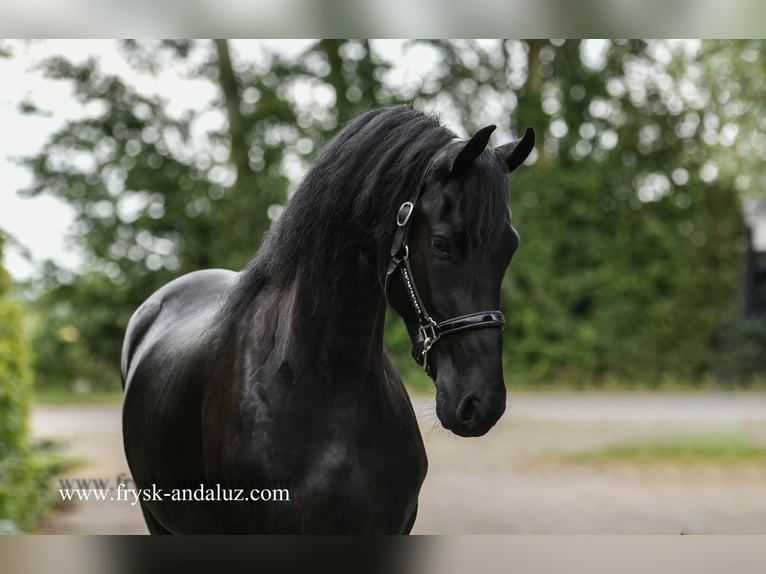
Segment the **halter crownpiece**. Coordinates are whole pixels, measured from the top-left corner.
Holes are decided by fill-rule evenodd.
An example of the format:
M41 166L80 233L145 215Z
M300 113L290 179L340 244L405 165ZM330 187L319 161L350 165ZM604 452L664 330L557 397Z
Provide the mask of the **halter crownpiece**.
M389 265L386 272L384 291L387 300L391 276L398 270L401 274L404 286L412 307L418 319L418 330L413 344L412 355L416 362L431 376L428 359L428 353L436 342L443 336L469 330L488 327L504 329L506 324L504 313L498 310L483 311L459 316L439 322L435 321L428 311L417 289L410 263L408 241L411 222L415 207L425 185L433 165L433 160L424 173L420 183L411 199L401 204L396 216L397 227L392 244Z

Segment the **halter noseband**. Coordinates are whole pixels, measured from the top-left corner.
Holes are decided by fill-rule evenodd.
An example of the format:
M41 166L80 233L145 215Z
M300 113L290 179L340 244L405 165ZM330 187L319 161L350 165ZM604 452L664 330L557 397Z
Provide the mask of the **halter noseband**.
M395 233L390 253L391 258L386 273L384 293L388 300L390 279L398 269L401 273L406 292L419 323L418 330L413 346L412 353L415 360L430 375L428 352L441 337L463 331L486 327L505 328L506 323L504 314L498 310L476 312L448 319L437 323L429 313L417 289L410 262L408 242L410 226L417 202L425 186L433 165L433 160L426 169L413 197L403 203L398 210L396 218L397 229Z

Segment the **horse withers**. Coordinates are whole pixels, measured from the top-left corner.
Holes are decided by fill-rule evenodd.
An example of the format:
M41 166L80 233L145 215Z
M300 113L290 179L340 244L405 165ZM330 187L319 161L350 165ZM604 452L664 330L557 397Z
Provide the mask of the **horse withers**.
M436 414L444 426L460 436L482 436L502 417L506 399L501 360L504 317L499 307L501 281L520 240L510 221L506 175L524 162L535 142L531 129L521 139L494 149L487 146L493 125L464 140L413 108L404 106L370 111L350 122L323 150L248 266L240 272L207 269L182 276L151 295L129 321L122 352L124 447L137 487L162 494L140 499L149 531L159 533L409 533L415 520L419 492L427 470L426 454L410 400L382 342L387 301L402 316L413 342L413 356L436 383ZM200 499L177 495L194 489L211 494Z

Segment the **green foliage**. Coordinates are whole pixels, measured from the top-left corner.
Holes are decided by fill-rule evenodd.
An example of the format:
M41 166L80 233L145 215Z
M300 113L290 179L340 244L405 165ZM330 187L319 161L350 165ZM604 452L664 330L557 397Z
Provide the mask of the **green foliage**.
M372 107L410 101L425 111L439 111L445 123L463 135L491 122L498 125L497 144L531 124L539 134L535 160L512 175L512 217L523 239L503 288L502 303L508 317L504 358L511 383L542 384L563 381L590 387L614 380L656 385L668 380L746 380L762 369L763 342L736 321L743 226L738 194L746 190L737 168L757 169L732 152L730 125L745 117L756 120L755 94L764 81L758 43L722 43L688 47L666 42L614 41L597 48L579 41L426 41L409 43L406 48L434 54L435 66L415 84L392 82L389 64L368 41L325 40L313 43L295 60L268 53L263 63L238 63L227 42L126 42L126 54L138 69L160 73L170 64L187 66L189 75L212 84L218 94L209 109L178 115L162 98L144 95L120 78L104 73L94 60L78 65L59 57L45 64L48 75L72 85L77 98L95 112L61 127L39 154L26 160L35 178L27 194L49 193L73 205L78 217L72 240L87 256L86 266L76 276L49 266L34 325L37 379L41 385L70 385L78 379L106 389L116 387L120 340L130 313L156 288L182 273L205 267L240 268L255 252L262 236L286 200L291 183L344 121ZM410 359L410 343L400 320L389 318L385 342L406 379L423 388L431 385ZM757 153L760 139L753 136L747 149ZM221 122L202 122L211 113Z
M656 66L644 44L613 44L601 71L584 65L580 42L567 42L560 46L538 45L538 59L545 61L539 95L521 94L519 117L538 117L544 155L534 166L513 177L513 218L522 235L522 246L514 262L503 294L506 309L510 312L505 366L514 377L543 381L563 380L586 385L615 378L654 386L669 378L697 381L708 371L711 340L722 324L735 315L742 255L739 248L743 228L738 199L729 182L701 177L706 156L700 130L679 138L679 124L684 121L666 97L664 83L681 80L657 72L656 80L646 81L642 97L631 92L629 71L639 65L651 69Z
M766 139L763 135L766 128L766 116L763 111L762 95L766 89L766 42L762 40L707 40L700 43L700 56L695 64L695 73L700 75L700 83L704 88L701 94L711 102L712 113L701 115L703 127L714 134L709 140L718 142L715 159L721 173L732 178L737 190L749 197L763 197L766 189L766 173L763 169L762 158L766 150ZM719 130L712 130L713 123L718 124Z
M82 394L120 389L119 360L122 336L132 311L140 302L125 283L115 285L106 275L96 272L79 276L74 282L62 284L41 296L29 320L33 346L35 375L42 389L67 389ZM55 273L55 269L49 268L48 273Z
M42 476L38 471L29 446L28 433L29 406L32 394L32 382L30 364L30 353L23 332L22 306L11 295L12 283L10 277L2 266L0 258L0 530L9 532L33 527L43 508L42 494L47 491ZM0 255L2 255L3 237L0 233Z
M730 387L749 386L763 382L766 370L766 317L755 317L747 319L738 320L727 323L716 335L713 355L710 367L711 374Z
M124 329L132 312L149 294L178 275L201 268L218 267L240 269L252 257L278 208L287 200L289 181L285 174L286 161L308 164L322 143L328 139L338 123L373 105L369 95L380 90L365 43L326 40L312 47L299 61L289 64L273 57L269 68L235 71L226 41L211 44L127 42L127 55L141 68L159 72L162 51L172 59L195 53L205 63L193 73L216 84L220 95L211 107L225 116L222 128L199 133L198 123L207 109L178 118L161 98L142 95L120 78L103 73L94 59L76 65L61 57L45 62L47 76L71 83L78 101L99 111L82 119L70 121L52 136L41 152L24 160L35 178L26 195L51 194L72 205L77 213L73 242L86 251L86 268L74 275L49 264L44 271L44 293L39 299L33 329L38 385L104 389L119 388L119 352ZM335 96L335 108L325 111L288 99L290 83L313 80L329 87ZM203 139L204 145L194 144L194 137Z
M30 373L28 367L29 355L22 332L22 317L19 303L9 298L9 292L12 285L12 280L4 268L0 267L0 380L3 384L0 388L0 411L4 413L0 423L0 449L5 449L21 443L26 433L26 420L28 413L28 400L30 380ZM0 236L0 249L2 249L2 236ZM0 454L7 454L5 450L0 450Z

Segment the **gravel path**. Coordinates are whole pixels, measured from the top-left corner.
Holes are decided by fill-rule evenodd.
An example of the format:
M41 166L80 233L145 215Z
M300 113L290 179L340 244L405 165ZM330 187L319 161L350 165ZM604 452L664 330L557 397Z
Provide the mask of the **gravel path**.
M123 453L121 426L121 409L119 405L68 405L64 406L36 406L32 412L32 427L34 435L67 442L72 456L83 463L77 468L66 473L63 478L106 479L114 486L120 475L129 476L127 463ZM49 519L44 526L45 533L85 534L147 534L140 509L125 502L109 501L91 502L68 502L63 504L62 510ZM51 487L57 491L62 486L57 479Z
M477 439L460 439L441 428L434 416L433 400L421 397L414 399L429 457L429 472L422 490L415 533L528 534L697 533L766 534L766 466L739 467L711 466L642 468L628 465L604 467L564 464L559 455L619 442L696 432L737 429L766 444L766 394L716 394L694 395L641 394L511 395L507 414L487 436ZM34 409L32 420L34 434L69 441L72 453L86 462L69 476L109 479L112 483L128 469L122 453L119 405L43 406ZM46 523L46 532L87 534L106 533L146 533L140 511L126 502L70 502Z

